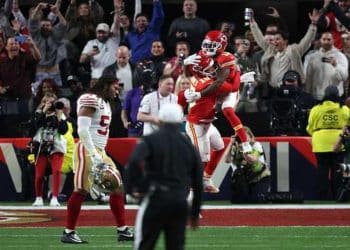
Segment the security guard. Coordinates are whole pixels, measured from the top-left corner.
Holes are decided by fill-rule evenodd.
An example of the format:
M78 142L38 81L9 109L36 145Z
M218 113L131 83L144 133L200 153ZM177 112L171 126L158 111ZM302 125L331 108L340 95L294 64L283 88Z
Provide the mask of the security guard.
M159 112L159 119L161 122L160 130L153 133L142 138L136 147L130 158L126 171L126 182L125 184L126 192L137 197L142 197L142 201L136 219L134 249L154 249L157 240L161 231L164 231L165 235L166 249L184 249L186 223L188 210L186 198L190 188L193 187L194 197L190 217L190 223L193 228L197 228L203 188L202 177L203 172L199 155L187 137L181 133L181 124L183 120L183 113L181 107L177 104L170 103L162 106Z
M330 85L325 90L324 100L318 105L315 106L311 109L306 130L312 137L312 150L316 156L318 168L316 190L317 195L318 193L318 199L325 200L334 199L336 194L337 189L340 185L337 180L337 163L343 162L344 156L344 152L335 152L334 149L336 143L345 126L349 120L349 109L347 106L339 104L339 93L338 88L334 85ZM330 181L328 178L330 171ZM332 190L328 190L330 186ZM329 191L331 191L331 195L329 195Z

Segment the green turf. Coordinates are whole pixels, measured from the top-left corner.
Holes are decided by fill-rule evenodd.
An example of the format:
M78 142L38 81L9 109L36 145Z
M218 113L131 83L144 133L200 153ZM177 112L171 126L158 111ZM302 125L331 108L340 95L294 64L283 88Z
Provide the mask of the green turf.
M223 228L213 227L205 227L195 231L189 230L187 232L186 249L243 249L247 250L254 249L349 249L350 227L227 227ZM59 240L62 232L62 228L0 228L0 249L36 249L40 250L53 249L132 249L132 243L117 243L114 228L110 227L83 227L79 229L79 235L84 239L89 241L89 244L79 245L62 244ZM155 249L164 249L162 238Z

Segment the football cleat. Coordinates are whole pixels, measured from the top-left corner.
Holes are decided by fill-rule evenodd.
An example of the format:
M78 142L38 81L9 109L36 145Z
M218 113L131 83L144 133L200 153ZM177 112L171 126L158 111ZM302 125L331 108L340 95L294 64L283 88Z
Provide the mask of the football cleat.
M204 192L213 193L218 193L219 191L219 190L213 183L211 179L212 178L203 177L203 184Z
M36 197L36 198L33 204L31 205L36 207L40 207L44 206L43 200L42 197Z
M50 206L53 207L60 207L61 206L57 199L58 198L53 196L50 201Z
M81 244L88 243L87 241L83 240L80 239L80 238L75 231L73 231L69 233L66 233L64 230L63 235L61 238L61 242L63 243L76 244Z
M116 239L120 242L121 241L133 241L134 239L134 233L129 229L131 228L127 227L123 230L118 230L117 228L117 232L118 238Z

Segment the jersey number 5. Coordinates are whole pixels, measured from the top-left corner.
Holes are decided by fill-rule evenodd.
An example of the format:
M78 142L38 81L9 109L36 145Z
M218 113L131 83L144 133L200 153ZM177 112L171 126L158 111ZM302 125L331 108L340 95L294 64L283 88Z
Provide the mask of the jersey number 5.
M108 116L101 116L100 124L101 128L102 129L98 129L97 132L101 135L105 135L103 136L107 135L109 127L109 123L110 117Z

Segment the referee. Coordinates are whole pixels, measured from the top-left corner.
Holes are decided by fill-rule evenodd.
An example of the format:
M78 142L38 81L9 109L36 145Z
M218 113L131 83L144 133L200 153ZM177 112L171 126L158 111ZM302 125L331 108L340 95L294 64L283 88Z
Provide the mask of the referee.
M142 138L136 147L130 158L126 171L126 192L136 197L142 197L142 201L137 216L135 226L135 234L134 249L154 249L157 240L161 232L164 230L166 249L184 249L185 237L185 233L188 211L188 207L186 199L191 186L194 192L194 197L190 213L190 219L191 227L195 229L198 225L198 221L200 209L203 188L202 183L202 169L200 157L188 138L180 132L183 115L181 107L177 104L166 104L161 107L158 115L161 125L159 130Z

